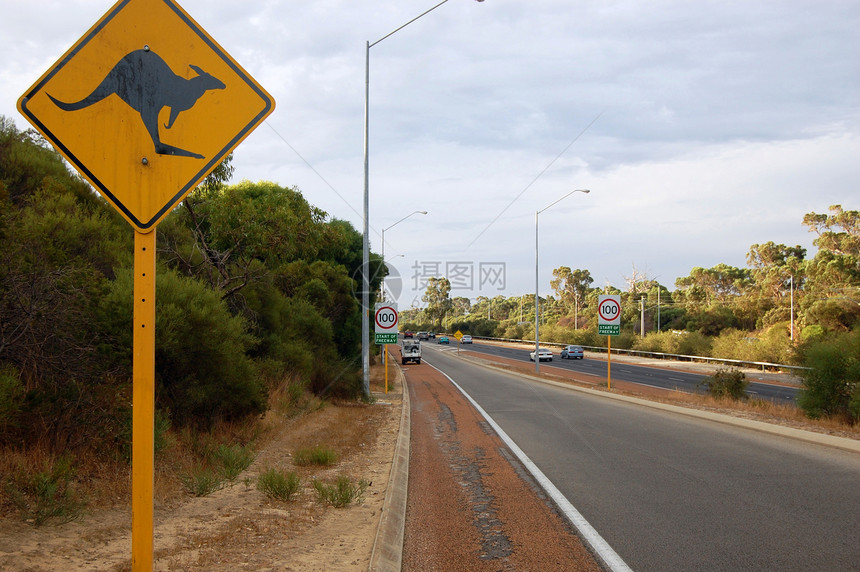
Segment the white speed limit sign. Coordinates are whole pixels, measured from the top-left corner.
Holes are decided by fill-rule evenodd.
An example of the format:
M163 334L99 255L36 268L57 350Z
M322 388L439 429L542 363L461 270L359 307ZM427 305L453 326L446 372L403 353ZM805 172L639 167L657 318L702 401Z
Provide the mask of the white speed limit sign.
M397 333L398 315L396 305L389 303L376 304L375 319L375 333Z
M620 325L621 312L620 295L600 295L598 305L598 325Z

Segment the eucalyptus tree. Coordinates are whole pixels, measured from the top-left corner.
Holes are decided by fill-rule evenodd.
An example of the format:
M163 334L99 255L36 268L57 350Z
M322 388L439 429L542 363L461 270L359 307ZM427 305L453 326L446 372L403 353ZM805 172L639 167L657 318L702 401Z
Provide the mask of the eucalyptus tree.
M452 303L449 295L451 288L450 281L444 277L430 277L427 282L427 287L422 299L427 305L425 312L430 320L434 323L437 329L441 329L443 320L447 312L451 311Z

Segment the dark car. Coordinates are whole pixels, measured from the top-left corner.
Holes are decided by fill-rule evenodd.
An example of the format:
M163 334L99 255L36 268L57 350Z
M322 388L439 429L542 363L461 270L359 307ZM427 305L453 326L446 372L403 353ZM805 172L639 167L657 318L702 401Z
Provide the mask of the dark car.
M573 345L569 345L562 349L561 354L561 359L583 359L584 355L583 349L581 346Z
M404 338L412 338L414 337L414 333L410 331L405 331L403 335Z

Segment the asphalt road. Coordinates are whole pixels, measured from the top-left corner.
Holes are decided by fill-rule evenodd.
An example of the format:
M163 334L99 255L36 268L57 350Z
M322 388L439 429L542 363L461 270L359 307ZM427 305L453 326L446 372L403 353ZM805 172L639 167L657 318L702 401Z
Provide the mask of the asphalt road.
M698 385L705 377L704 375L674 370L666 370L613 361L611 367L612 379L672 390L674 389L690 393L704 391ZM577 371L605 379L607 375L607 362L603 359L591 359L573 360L561 359L559 350L553 349L554 357L553 361L542 361L540 365L541 369L554 367ZM796 403L798 388L763 383L751 381L747 393L751 396L780 403ZM528 357L532 350L488 344L474 343L461 346L462 349L530 362Z
M552 386L470 364L439 347L426 344L424 360L442 370L478 402L633 570L769 570L792 571L825 570L858 570L860 555L858 532L860 501L860 455L684 416Z

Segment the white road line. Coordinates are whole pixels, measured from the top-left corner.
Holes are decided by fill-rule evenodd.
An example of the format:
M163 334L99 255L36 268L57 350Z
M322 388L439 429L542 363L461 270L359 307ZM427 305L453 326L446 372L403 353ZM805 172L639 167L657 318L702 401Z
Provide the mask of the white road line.
M649 384L638 382L628 382L647 387L650 387L666 391L680 391L684 393L688 393L676 388L667 387Z
M581 514L504 431L484 409L460 386L452 378L435 366L428 364L443 375L466 397L491 426L519 460L552 499L611 572L632 572L632 570Z

